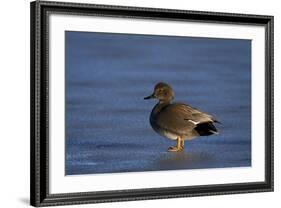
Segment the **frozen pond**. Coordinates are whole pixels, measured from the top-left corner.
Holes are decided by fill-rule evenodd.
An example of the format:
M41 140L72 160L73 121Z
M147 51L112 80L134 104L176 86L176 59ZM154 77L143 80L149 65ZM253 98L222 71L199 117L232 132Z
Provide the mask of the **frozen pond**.
M237 167L251 166L251 40L241 40L155 36L77 32L66 32L66 175L142 171L181 169ZM149 123L149 115L157 100L143 100L143 97L151 94L154 86L159 81L167 82L173 87L176 94L176 101L184 102L211 114L216 116L223 124L216 125L221 134L207 137L202 137L186 142L185 152L175 153L167 152L168 147L176 143L162 137L153 131Z

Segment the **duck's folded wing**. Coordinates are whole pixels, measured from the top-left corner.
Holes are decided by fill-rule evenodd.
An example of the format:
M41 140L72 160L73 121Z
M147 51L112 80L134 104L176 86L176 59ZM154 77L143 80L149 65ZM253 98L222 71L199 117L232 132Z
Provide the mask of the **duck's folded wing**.
M168 106L157 116L156 121L157 125L158 125L163 129L181 134L186 134L194 129L198 124L208 122L214 122L213 117L199 110L187 105L183 104L173 104Z
M212 122L216 122L216 119L212 116L208 114L197 109L187 105L185 105L181 108L188 109L188 110L190 113L191 114L190 119L198 124L199 123Z

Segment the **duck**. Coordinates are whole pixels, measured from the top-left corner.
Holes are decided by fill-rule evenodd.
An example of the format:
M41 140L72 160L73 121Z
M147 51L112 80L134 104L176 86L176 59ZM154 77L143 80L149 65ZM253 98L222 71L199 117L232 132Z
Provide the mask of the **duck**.
M151 111L149 120L151 126L153 130L162 136L172 140L177 141L175 146L168 147L168 152L179 152L184 150L185 140L191 140L198 137L202 136L206 136L215 135L219 133L214 123L220 123L215 117L189 105L184 103L178 103L173 101L175 97L175 93L172 87L168 83L160 82L155 85L154 90L152 94L144 98L145 100L152 99L157 99L158 102Z

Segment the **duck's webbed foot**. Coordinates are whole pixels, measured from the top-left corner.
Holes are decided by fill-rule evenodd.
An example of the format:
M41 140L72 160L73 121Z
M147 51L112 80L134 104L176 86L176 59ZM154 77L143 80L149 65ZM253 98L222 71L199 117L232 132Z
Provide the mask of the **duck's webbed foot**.
M183 148L181 147L178 148L177 146L172 146L168 148L168 151L171 152L179 152L183 150Z
M184 138L178 137L177 140L177 145L175 146L169 147L168 150L170 152L179 152L184 150Z

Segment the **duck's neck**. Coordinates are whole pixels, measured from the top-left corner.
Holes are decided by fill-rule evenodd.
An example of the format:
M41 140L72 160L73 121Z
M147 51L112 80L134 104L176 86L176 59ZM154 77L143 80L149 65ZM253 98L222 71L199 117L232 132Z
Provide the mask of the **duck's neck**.
M171 100L158 100L160 101L156 104L159 105L165 105L163 106L170 104L171 102Z
M153 114L155 114L159 112L164 108L172 102L168 101L168 102L159 101L154 107L152 111Z

